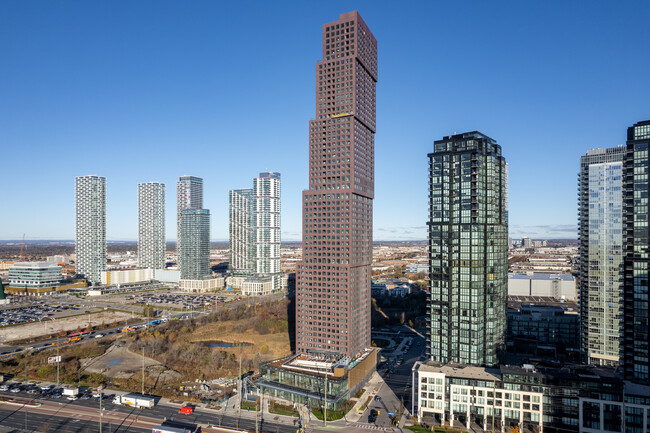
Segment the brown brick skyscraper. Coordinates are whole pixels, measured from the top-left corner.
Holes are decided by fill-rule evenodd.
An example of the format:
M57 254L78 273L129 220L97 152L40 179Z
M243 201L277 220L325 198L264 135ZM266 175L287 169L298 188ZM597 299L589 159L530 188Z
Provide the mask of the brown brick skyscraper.
M316 118L310 121L309 189L303 192L303 259L297 270L296 344L297 352L335 352L352 357L371 345L370 314L371 302L370 289L372 250L372 203L374 195L374 139L376 114L377 42L357 11L341 14L339 20L323 26L323 60L317 63L316 78Z

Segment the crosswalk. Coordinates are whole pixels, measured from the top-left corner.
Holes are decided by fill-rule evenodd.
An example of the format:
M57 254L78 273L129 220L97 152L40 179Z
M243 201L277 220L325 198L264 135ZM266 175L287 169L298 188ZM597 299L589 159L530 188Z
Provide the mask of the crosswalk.
M395 432L394 428L390 427L385 427L379 426L372 424L365 424L357 423L352 425L356 428L371 430L374 430L386 432Z

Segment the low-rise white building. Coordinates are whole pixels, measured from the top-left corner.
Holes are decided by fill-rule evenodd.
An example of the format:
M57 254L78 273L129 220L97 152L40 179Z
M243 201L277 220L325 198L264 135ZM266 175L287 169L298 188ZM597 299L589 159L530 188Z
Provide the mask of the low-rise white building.
M226 279L226 285L230 288L241 290L242 295L249 296L259 296L271 294L273 292L275 285L273 277L257 277L253 276L249 277L245 276L231 276ZM286 278L282 282L281 287L286 287Z
M417 362L413 368L413 393L414 415L418 417L418 422L423 422L424 418L429 418L438 425L444 425L448 422L452 426L459 423L469 430L472 423L476 423L485 431L503 431L503 427L513 424L521 426L525 424L538 426L541 432L543 417L543 392L504 389L500 370L473 366L456 367L447 365L435 366Z
M181 279L179 285L180 289L185 291L192 292L213 292L224 288L224 277L218 277L216 278L210 278L197 280Z
M109 285L133 283L149 281L154 279L154 269L130 269L128 270L121 270L105 271L101 272L101 285Z
M427 263L408 263L405 269L405 272L410 273L416 274L422 272L428 273L429 271L429 264Z
M577 300L577 289L575 277L570 274L554 274L526 272L528 273L508 273L508 295L513 296L529 296L552 297L559 299Z

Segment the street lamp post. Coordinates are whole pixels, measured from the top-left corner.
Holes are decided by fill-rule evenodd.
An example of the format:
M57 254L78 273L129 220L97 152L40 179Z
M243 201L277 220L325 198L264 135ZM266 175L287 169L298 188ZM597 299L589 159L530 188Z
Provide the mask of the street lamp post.
M328 379L327 371L325 371L325 381L324 400L324 427L327 427L327 389L328 383L327 379Z
M102 406L103 394L102 396L103 391L103 387L101 385L98 390L99 390L100 394L99 409L100 413L99 428L99 433L102 433L102 421L103 415Z

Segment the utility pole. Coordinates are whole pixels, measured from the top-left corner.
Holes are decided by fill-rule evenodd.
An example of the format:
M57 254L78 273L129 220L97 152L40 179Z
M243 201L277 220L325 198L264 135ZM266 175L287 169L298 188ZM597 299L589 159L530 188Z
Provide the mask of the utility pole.
M325 379L324 402L324 427L327 427L327 389L328 383L327 378L328 380L327 371L326 369L325 374Z
M241 411L242 395L243 386L242 379L242 347L240 343L240 347L239 378L239 401L238 416L239 416Z
M60 375L60 357L59 353L60 349L59 344L59 337L57 333L57 359L56 357L57 365L57 387L59 386L60 380L59 381Z
M258 416L260 408L260 399L259 392L258 390L257 406L256 417L255 422L256 420L256 433L259 433L259 427Z
M145 380L145 360L144 351L144 347L143 345L142 352L142 393L144 396Z
M102 410L103 388L101 385L99 388L100 395L99 404L100 417L99 420L99 433L102 433L102 420L103 414Z

